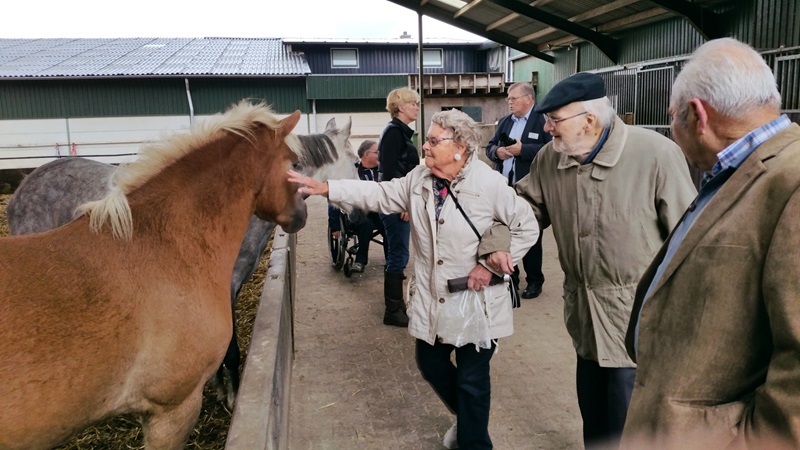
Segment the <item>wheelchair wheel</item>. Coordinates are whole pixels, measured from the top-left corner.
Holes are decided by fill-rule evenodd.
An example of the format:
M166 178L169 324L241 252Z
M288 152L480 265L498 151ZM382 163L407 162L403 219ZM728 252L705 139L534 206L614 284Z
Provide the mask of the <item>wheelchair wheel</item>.
M332 267L337 271L341 269L344 265L347 246L347 240L345 224L343 222L342 214L339 219L341 232L339 238L334 238L329 225L327 228L327 238Z
M349 255L346 259L343 268L344 275L348 278L350 278L351 277L353 273L351 269L354 262L353 256Z

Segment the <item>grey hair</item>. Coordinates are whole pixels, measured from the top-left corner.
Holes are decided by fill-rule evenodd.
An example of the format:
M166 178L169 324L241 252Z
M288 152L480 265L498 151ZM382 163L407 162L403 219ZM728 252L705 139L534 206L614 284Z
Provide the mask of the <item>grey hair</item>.
M523 91L523 95L530 95L535 97L533 88L530 83L524 82L517 82L508 87L508 91L515 89L519 89Z
M376 144L376 141L371 140L367 139L362 142L359 147L357 151L358 158L362 158L367 151L373 146Z
M678 75L673 85L670 103L675 108L674 113L681 122L685 122L689 101L694 98L702 100L723 116L733 118L752 108L768 107L780 112L781 100L773 73L762 57L751 46L731 38L723 38L709 41L698 48Z
M470 116L463 112L455 109L441 111L434 114L431 119L431 123L439 125L442 129L449 129L453 131L454 142L466 144L467 149L467 156L471 156L474 152L482 143L482 135L475 122Z
M585 111L595 116L600 127L604 128L611 125L615 120L616 116L616 112L607 96L596 99L583 101L582 100L581 104Z

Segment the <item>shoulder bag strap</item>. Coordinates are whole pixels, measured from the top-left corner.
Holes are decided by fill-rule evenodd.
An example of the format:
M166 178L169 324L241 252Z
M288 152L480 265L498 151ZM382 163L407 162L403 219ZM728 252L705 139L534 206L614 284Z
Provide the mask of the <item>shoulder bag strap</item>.
M459 202L452 190L449 183L446 179L445 181L448 191L448 195L452 196L454 202L457 208L465 219L475 234L479 241L482 241L481 236L474 225L468 217ZM516 286L513 281L509 283L510 289L510 293L512 304L512 308L519 308L521 305L519 294Z

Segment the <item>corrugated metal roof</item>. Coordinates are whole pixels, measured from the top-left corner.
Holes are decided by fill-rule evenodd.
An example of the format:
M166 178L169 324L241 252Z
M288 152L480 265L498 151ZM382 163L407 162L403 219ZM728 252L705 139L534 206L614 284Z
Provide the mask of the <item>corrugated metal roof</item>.
M305 57L300 53L290 51L290 46L275 38L129 38L125 39L0 39L0 78L122 77L221 76L304 76L311 72Z

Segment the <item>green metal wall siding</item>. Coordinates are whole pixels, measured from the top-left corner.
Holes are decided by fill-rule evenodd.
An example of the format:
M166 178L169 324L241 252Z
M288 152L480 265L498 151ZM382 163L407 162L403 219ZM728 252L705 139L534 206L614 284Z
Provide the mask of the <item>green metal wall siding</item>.
M0 119L35 119L58 118L188 115L190 111L183 78L152 78L148 79L58 80L0 80ZM291 78L233 78L189 79L195 114L204 115L223 111L243 98L264 99L278 113L290 113L297 109L307 114L311 109L305 99L305 79L301 77Z
M537 102L541 101L546 93L551 89L554 84L554 65L534 57L527 57L514 61L512 79L515 81L520 81L531 82L532 72L538 72L538 85L536 99Z
M375 112L386 112L386 101L384 97L383 99L358 99L342 101L343 100L316 100L316 111L319 113L352 113ZM389 116L387 111L387 121Z
M609 59L595 46L585 42L579 45L579 71L592 70L611 66L639 62L691 53L697 47L706 41L702 35L683 18L675 18L659 22L618 34L614 36L619 42L620 56L616 64Z
M307 78L307 96L309 100L314 99L324 100L335 99L384 99L391 90L399 87L408 86L408 75L345 75L341 76L331 75L324 75L316 76L312 75Z
M788 47L800 46L800 3L796 0L756 0L745 2L744 13L739 15L733 23L731 35L750 44L758 50L777 48L781 46Z
M188 114L188 110L183 79L138 79L136 80L5 80L0 82L0 119L39 119L69 117L106 117L129 116L170 115Z
M584 42L577 45L579 56L578 71L583 71L690 54L707 39L685 19L681 18L672 18L613 35L620 43L620 59L615 63L610 60L592 44ZM776 49L781 46L788 47L800 46L800 3L796 0L756 0L744 2L735 2L715 8L725 34L748 43L758 50ZM575 72L567 69L574 63L574 56L563 50L556 52L556 81Z
M310 112L310 107L305 98L305 78L295 77L297 78L225 78L189 79L195 113L199 115L218 113L225 110L232 104L246 98L263 100L279 113L290 113L298 109L305 113Z

